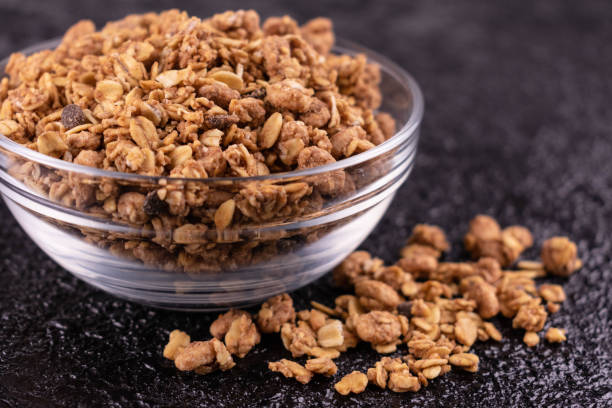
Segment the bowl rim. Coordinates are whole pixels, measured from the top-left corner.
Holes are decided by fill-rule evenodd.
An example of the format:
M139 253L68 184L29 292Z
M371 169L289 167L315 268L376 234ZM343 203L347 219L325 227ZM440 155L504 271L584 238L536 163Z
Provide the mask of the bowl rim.
M175 182L203 182L207 183L222 182L272 181L289 180L303 177L320 175L325 173L344 169L364 163L388 152L400 145L415 137L424 113L424 100L422 92L416 80L411 75L398 65L386 57L372 50L342 38L337 38L333 50L352 55L359 53L365 53L368 59L379 64L380 68L389 74L403 86L404 90L412 95L412 110L409 117L396 133L384 142L362 153L331 163L307 169L276 173L262 176L228 177L192 178L164 176L154 176L101 169L69 162L40 153L14 141L0 133L0 147L27 159L57 170L61 170L89 176L132 181L152 182L157 183L171 180ZM61 38L55 38L31 46L16 52L20 52L27 55L55 47L61 42ZM10 56L0 60L0 67L3 72ZM0 78L4 77L5 73L1 72Z

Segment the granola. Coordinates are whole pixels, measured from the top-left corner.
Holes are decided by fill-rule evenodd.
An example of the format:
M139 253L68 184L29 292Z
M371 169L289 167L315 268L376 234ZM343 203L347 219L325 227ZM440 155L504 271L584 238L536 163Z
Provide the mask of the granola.
M334 271L334 279L339 287L352 288L353 292L338 296L333 307L312 301L313 308L295 312L291 298L288 294L279 295L265 302L258 314L259 327L269 333L278 332L287 351L295 358L305 358L304 364L286 359L269 363L269 369L306 384L317 374L333 377L339 372L334 360L361 342L367 342L379 355L401 351L401 357L382 357L363 373L357 370L345 375L333 386L342 395L363 392L368 384L395 392L415 392L455 368L471 373L479 371L480 357L470 350L476 342L503 341L502 334L489 319L501 314L512 321L513 327L524 330L523 342L529 347L537 346L552 307L557 311L566 297L561 285L544 283L536 285L535 279L545 276L543 266L549 262L522 261L517 264L518 270L502 270L498 258L484 257L475 262L439 262L431 273L411 273L397 265L385 266L383 261L364 251L356 251L345 259ZM248 342L250 329L257 333L248 313L231 309L211 324L211 334L218 338L225 336L226 352L240 356L240 345L246 342L245 352L251 349L253 342ZM416 227L406 247L402 249L402 259L424 257L436 260L448 247L444 232L437 227L421 225ZM173 331L163 356L172 359L175 352L183 368L191 368L200 362L186 359L192 343L184 332ZM504 233L493 218L481 216L472 221L470 233L478 240L488 241ZM565 330L550 326L544 336L549 343L566 341ZM511 227L510 232L521 245L533 245L522 227ZM240 334L238 344L230 335L234 330ZM218 367L206 363L199 371Z
M300 26L287 16L262 22L254 10L228 11L203 20L176 9L154 14L131 15L97 30L91 21L81 21L70 28L57 48L28 55L16 53L10 57L0 92L0 132L12 140L41 153L72 163L113 171L164 178L157 182L123 182L102 178L80 178L67 171L59 171L13 157L9 171L11 175L52 200L93 216L128 225L135 232L127 234L110 234L105 231L81 230L64 223L60 225L113 253L167 270L202 272L225 270L266 260L304 239L315 239L312 228L294 232L297 237L259 237L254 241L237 234L241 227L301 217L321 210L325 201L354 191L361 184L377 178L377 170L353 177L350 170L338 170L290 184L249 182L205 183L182 181L188 179L261 176L316 167L342 160L379 145L394 134L395 122L390 115L377 111L381 103L379 66L367 61L365 55L333 55L334 34L331 21L320 17Z

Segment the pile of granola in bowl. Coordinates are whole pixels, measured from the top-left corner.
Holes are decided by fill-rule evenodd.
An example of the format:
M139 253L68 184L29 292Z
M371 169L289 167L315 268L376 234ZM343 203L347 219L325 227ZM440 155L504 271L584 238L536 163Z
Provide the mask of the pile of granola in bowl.
M336 265L362 242L384 214L397 189L408 176L413 165L424 101L416 83L399 67L372 52L344 41L336 44L330 21L319 17L301 26L288 17L271 17L261 24L255 11L229 11L204 20L173 10L157 14L132 15L97 30L91 22L83 21L70 28L62 40L48 42L12 55L0 65L7 74L0 81L0 190L10 210L30 237L59 264L93 285L126 298L163 307L205 310L253 302L305 285Z

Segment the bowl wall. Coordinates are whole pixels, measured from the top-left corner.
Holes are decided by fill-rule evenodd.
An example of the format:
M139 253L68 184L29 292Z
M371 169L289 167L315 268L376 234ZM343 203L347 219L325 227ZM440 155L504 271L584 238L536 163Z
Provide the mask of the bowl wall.
M329 165L303 171L248 178L177 179L116 173L76 165L39 154L0 135L0 191L7 206L28 235L56 262L83 280L116 296L159 307L192 310L213 310L252 304L279 293L296 289L312 281L331 269L362 243L383 216L397 190L409 175L414 162L423 107L422 97L416 83L399 68L382 57L348 43L338 48L343 53L364 52L381 66L383 103L381 110L390 113L400 125L397 134L382 144L363 153ZM105 210L106 202L129 191L149 196L159 191L196 202L188 216L180 217L166 207L153 211L146 221L128 222ZM215 212L227 197L243 198L241 210L230 227L218 231L213 220ZM53 43L40 44L39 49L49 48Z

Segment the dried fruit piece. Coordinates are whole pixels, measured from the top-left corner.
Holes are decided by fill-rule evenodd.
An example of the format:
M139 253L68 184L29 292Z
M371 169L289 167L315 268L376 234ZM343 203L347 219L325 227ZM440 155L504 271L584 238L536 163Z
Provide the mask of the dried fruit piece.
M62 110L61 117L61 122L65 129L68 130L81 125L88 123L88 121L84 114L82 110L78 105L74 104L70 104L65 106Z

